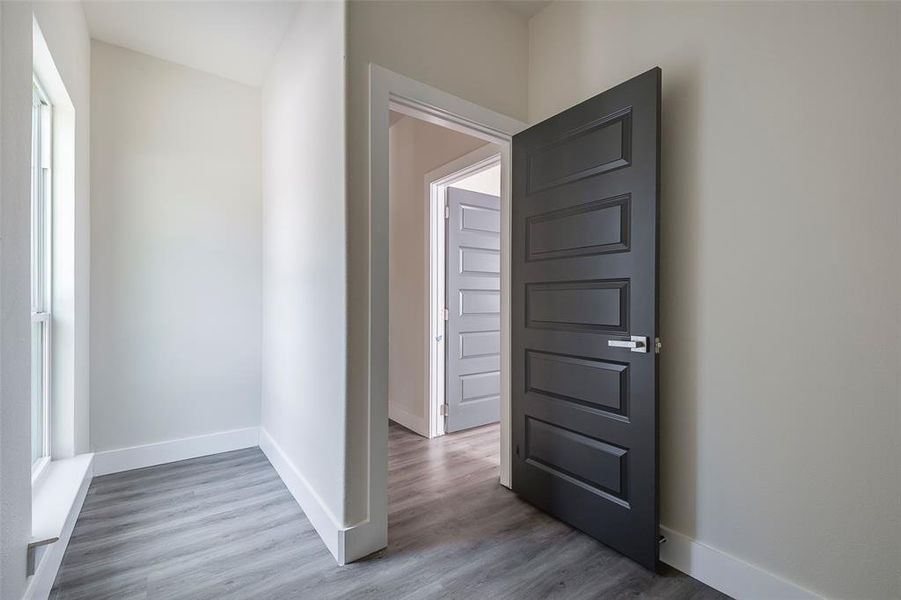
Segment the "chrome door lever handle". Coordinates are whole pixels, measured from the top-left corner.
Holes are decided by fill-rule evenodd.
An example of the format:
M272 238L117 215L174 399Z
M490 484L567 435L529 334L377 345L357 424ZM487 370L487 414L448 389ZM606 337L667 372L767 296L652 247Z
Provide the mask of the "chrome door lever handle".
M608 340L608 346L616 348L629 348L632 352L647 353L648 351L648 338L644 336L631 336L631 340L616 340L614 339Z

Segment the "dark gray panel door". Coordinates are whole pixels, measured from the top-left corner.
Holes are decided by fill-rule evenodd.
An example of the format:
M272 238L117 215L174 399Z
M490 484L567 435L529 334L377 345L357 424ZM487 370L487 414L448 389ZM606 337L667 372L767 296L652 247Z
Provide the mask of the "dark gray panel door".
M513 489L520 496L653 570L657 566L658 548L657 353L657 236L661 70L656 68L515 135L513 143L512 334Z
M452 432L499 421L500 406L500 197L450 187L447 192L448 211L446 245L446 289L448 312L446 355L446 431Z

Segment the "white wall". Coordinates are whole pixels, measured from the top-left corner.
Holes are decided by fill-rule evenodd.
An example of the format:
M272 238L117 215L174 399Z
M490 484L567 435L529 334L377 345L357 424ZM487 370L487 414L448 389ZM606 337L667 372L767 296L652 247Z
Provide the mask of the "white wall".
M403 117L391 126L389 132L389 225L391 233L389 240L389 379L388 410L389 418L425 436L429 435L429 356L430 338L428 314L429 288L429 200L425 186L425 174L484 145L484 141L410 117ZM499 185L499 169L496 177Z
M0 399L0 538L0 598L20 598L25 588L26 548L31 531L30 438L30 278L30 147L32 14L30 3L0 3Z
M840 598L897 598L901 593L899 447L899 186L901 67L899 4L779 3L552 3L531 20L529 114L534 123L654 66L663 70L661 309L661 523L702 542L826 596Z
M30 442L30 247L30 153L30 128L33 22L36 18L74 108L75 160L72 216L75 222L69 252L70 259L71 309L59 335L59 345L69 347L67 381L69 386L64 453L85 452L88 445L88 272L90 239L87 221L89 198L90 41L81 6L75 3L0 2L0 165L0 301L0 490L0 598L19 598L24 590L26 549L31 527ZM56 438L54 452L60 449Z
M500 189L501 177L500 165L497 164L489 168L478 172L456 182L453 187L466 190L492 195L499 196L501 191Z
M91 445L94 450L109 450L255 426L259 425L261 318L261 153L260 90L110 45L94 42L92 52L92 184Z
M348 180L347 201L348 278L347 461L347 483L346 512L348 522L353 523L369 518L369 358L368 354L369 318L369 115L369 64L374 63L512 117L524 119L526 115L528 36L527 23L521 16L494 3L456 2L359 2L348 3Z
M263 288L264 292L262 426L283 462L276 465L287 480L290 473L303 489L302 507L334 553L338 551L335 540L344 525L346 328L346 292L344 51L345 5L341 2L327 3L303 2L300 6L263 86ZM272 447L263 445L275 464ZM288 484L295 494L299 488Z

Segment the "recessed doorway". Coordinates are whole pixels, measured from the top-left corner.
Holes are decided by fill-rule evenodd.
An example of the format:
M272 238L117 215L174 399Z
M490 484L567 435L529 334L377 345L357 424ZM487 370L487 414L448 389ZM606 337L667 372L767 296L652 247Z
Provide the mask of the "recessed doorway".
M501 291L501 154L499 145L413 116L391 111L389 134L389 419L424 437L433 438L450 432L499 423L501 414L500 381Z

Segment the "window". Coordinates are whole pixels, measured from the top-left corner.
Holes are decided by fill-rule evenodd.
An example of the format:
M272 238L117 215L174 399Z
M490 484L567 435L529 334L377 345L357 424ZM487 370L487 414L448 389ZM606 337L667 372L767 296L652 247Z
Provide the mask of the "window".
M50 247L51 235L51 139L52 115L50 105L36 77L33 86L32 137L31 252L31 321L32 355L31 391L32 415L32 473L36 473L49 461L50 451L50 367L51 319L50 293L51 257Z

